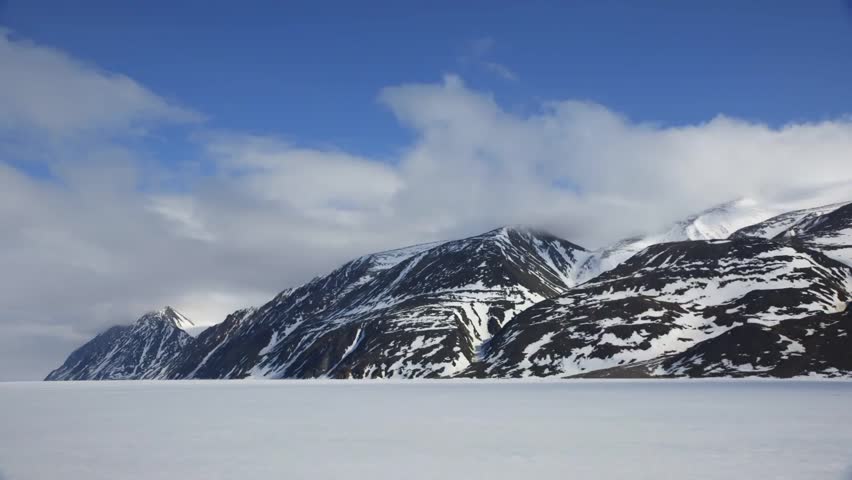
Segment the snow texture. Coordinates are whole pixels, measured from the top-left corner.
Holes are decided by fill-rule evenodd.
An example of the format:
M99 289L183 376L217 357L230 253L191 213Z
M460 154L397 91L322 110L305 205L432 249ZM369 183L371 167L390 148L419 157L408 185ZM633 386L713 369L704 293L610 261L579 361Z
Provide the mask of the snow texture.
M640 251L652 245L663 243L693 240L716 240L725 239L738 230L765 220L778 213L780 207L762 205L754 199L744 198L714 207L675 223L666 230L655 234L629 238L593 252L588 256L576 273L577 282L582 283L616 267Z
M601 376L727 376L760 375L788 377L819 373L825 376L850 375L852 368L849 339L844 337L852 323L847 307L852 300L852 270L813 251L756 238L740 238L729 241L696 241L661 244L647 248L617 268L558 297L540 303L522 312L490 341L484 358L474 374L490 377L565 376L585 375L600 371ZM818 335L805 335L809 329L819 331ZM633 366L657 360L643 368Z
M755 479L792 480L848 480L852 439L852 383L841 381L576 381L564 382L445 381L244 381L0 383L0 474L6 480L39 480L57 478L73 480L150 480L308 479L433 480L437 478L646 480L673 479L708 480Z

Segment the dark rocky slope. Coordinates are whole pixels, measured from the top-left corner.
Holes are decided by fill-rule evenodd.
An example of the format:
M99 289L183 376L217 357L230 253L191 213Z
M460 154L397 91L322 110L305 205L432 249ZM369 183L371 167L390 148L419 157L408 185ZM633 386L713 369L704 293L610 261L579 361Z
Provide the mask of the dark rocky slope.
M813 372L848 374L848 357L840 352L852 352L852 341L845 334L848 322L847 306L852 299L852 270L818 252L765 240L747 238L728 241L700 241L663 244L647 248L614 270L559 297L543 301L514 318L488 343L483 361L468 372L480 376L576 376L604 370L607 376L736 376L757 374L790 376Z
M466 239L365 256L293 290L286 291L256 310L236 313L221 324L206 330L170 370L168 378L306 378L449 377L468 367L477 357L479 346L519 312L544 299L567 292L574 285L570 273L584 250L576 245L548 234L519 228L504 228Z
M173 361L190 346L194 339L182 329L194 326L191 321L171 307L167 307L162 310L145 314L132 325L114 326L79 348L70 355L63 365L49 374L45 380L117 380L162 378Z

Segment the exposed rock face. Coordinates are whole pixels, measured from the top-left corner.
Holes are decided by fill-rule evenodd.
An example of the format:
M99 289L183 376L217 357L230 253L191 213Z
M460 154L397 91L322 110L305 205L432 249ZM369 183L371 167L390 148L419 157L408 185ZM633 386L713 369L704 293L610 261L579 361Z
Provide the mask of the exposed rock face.
M770 238L783 243L788 243L821 251L830 257L852 266L852 203L841 203L816 208L785 213L749 227L741 229L734 234L732 238L755 237Z
M193 338L182 329L194 326L191 321L171 307L167 307L162 310L145 314L132 325L112 327L72 353L63 365L49 374L45 380L118 380L163 378L172 362L192 343Z
M472 371L484 376L570 376L608 369L607 376L678 375L702 376L755 374L789 375L796 370L791 365L812 365L824 373L832 369L847 373L848 361L833 353L841 343L852 353L852 343L843 333L848 323L847 305L852 299L852 269L814 251L760 239L743 239L727 241L696 241L657 245L646 249L612 271L561 296L540 303L522 313L489 342L483 362ZM647 368L638 370L630 365L652 362Z
M476 360L479 346L519 312L543 299L567 292L573 285L571 273L583 248L545 233L516 228L503 228L474 237L365 256L292 291L285 292L257 310L236 315L201 334L190 354L169 374L173 378L241 378L246 377L305 378L448 377L463 370Z
M846 203L834 204L811 208L786 212L763 221L741 228L732 234L730 238L757 237L767 239L772 239L783 235L787 232L793 230L799 230L818 221L821 217L834 211L846 205Z

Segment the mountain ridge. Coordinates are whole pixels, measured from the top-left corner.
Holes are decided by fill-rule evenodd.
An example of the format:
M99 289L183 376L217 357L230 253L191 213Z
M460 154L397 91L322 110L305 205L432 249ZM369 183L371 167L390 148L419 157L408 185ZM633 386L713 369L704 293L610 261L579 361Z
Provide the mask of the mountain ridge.
M474 357L479 344L516 312L546 297L568 289L570 279L562 274L582 248L548 234L535 233L530 229L500 228L475 236L408 251L408 256L383 269L376 270L376 256L368 255L349 262L332 272L267 303L238 324L234 321L223 327L213 327L198 337L202 350L210 351L204 368L194 370L193 377L210 378L258 376L273 378L295 376L380 377L404 373L410 376L446 375L466 367ZM211 339L225 329L240 331L236 345L227 337L216 345ZM221 355L233 349L241 352L235 365ZM181 365L173 378L182 378L190 368Z
M849 375L852 369L846 357L848 307L852 294L852 269L844 261L852 243L852 203L779 213L745 198L692 215L661 233L626 240L595 252L536 228L509 225L467 238L419 244L361 256L298 287L285 289L261 307L239 310L194 337L182 338L192 322L168 306L159 312L181 340L167 345L168 356L147 364L136 345L168 332L147 332L125 326L106 331L73 353L48 379L104 378L103 370L114 378L412 378L550 376L732 376ZM710 301L699 292L733 290L738 294ZM728 344L745 341L764 349L731 351ZM116 368L95 368L115 357ZM659 293L678 284L678 292ZM96 367L80 367L87 361ZM134 359L142 364L131 369Z

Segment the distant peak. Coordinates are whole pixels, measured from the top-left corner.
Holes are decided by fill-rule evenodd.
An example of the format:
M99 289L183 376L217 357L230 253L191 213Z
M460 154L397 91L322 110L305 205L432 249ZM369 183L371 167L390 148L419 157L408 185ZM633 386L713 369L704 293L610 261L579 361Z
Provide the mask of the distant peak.
M510 225L505 225L489 231L479 236L502 236L510 233L527 234L550 234L539 229L534 228L527 225L517 224Z
M172 307L168 305L156 311L151 311L143 315L138 321L138 323L150 321L154 321L167 322L180 329L185 329L197 326L190 319Z
M721 203L714 205L688 217L680 223L689 222L693 222L703 217L724 212L734 211L740 209L755 208L759 206L759 202L752 198L743 196L723 203Z
M545 229L521 224L515 224L511 225L506 225L476 236L482 238L487 238L504 239L508 240L511 234L518 235L524 237L532 237L541 240L554 240L567 241ZM576 246L578 249L583 247Z
M751 207L758 206L760 202L754 198L745 196L741 197L733 202L734 205L742 207Z

